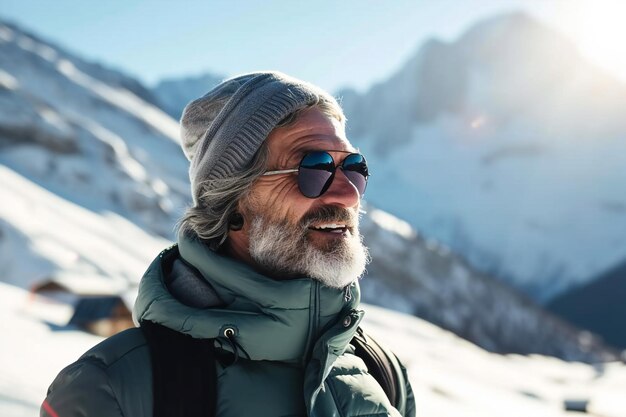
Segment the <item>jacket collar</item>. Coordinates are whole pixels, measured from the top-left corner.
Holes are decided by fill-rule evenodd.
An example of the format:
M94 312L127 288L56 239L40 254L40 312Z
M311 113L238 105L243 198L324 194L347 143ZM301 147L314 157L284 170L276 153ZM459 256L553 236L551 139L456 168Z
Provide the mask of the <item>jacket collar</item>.
M315 343L322 333L342 319L357 307L360 299L358 283L354 283L350 288L349 300L345 290L329 288L312 279L305 277L282 281L277 281L260 274L245 264L215 253L197 239L180 236L178 245L162 252L149 268L141 281L134 313L138 321L150 320L196 338L221 338L228 327L234 330L236 340L242 350L253 360L301 361L310 355ZM171 295L165 284L165 273L168 263L178 256L199 271L202 276L213 288L224 304L218 308L198 309L184 305Z

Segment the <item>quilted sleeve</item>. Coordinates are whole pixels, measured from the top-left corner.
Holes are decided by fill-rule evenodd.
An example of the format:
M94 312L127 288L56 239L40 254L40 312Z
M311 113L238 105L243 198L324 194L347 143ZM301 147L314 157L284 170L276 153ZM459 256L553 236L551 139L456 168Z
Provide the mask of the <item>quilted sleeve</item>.
M95 360L84 359L74 363L62 370L52 383L48 390L47 396L40 409L40 417L123 417L119 404L112 391L106 370Z

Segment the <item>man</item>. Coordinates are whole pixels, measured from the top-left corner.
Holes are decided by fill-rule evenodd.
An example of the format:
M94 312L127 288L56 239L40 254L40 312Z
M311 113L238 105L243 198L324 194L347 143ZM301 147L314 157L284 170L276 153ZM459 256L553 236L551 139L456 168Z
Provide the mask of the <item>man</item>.
M414 416L414 401L404 370L390 354L395 369L398 404L392 405L380 382L371 375L362 360L351 343L361 319L358 280L369 258L358 230L359 206L368 178L366 159L346 140L344 114L335 100L319 88L277 72L262 72L243 75L226 81L186 107L181 122L182 147L189 160L193 203L180 222L178 244L162 252L149 268L141 282L133 315L142 329L130 329L102 342L60 373L51 386L42 407L41 416L122 416L131 417L211 415L224 416Z

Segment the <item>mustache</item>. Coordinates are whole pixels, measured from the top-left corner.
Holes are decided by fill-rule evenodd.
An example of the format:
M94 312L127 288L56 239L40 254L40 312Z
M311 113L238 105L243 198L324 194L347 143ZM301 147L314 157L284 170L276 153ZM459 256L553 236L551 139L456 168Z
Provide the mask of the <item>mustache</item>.
M310 211L304 215L300 221L300 225L304 228L307 228L312 225L318 223L345 223L348 228L354 228L358 223L358 215L351 210L335 206L323 206Z

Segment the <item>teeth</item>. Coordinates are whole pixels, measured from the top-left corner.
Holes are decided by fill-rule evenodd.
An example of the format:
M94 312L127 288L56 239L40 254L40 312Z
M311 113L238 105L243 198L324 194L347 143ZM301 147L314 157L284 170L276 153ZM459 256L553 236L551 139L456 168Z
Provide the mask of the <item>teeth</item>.
M312 228L319 230L330 229L342 229L346 227L345 224L325 224L318 226Z

